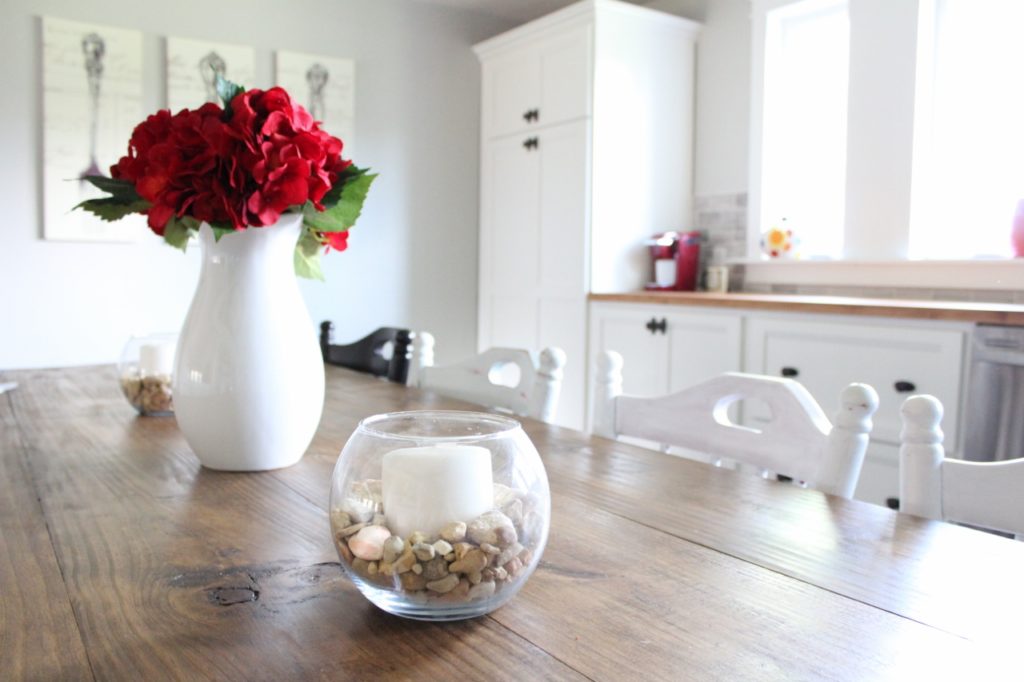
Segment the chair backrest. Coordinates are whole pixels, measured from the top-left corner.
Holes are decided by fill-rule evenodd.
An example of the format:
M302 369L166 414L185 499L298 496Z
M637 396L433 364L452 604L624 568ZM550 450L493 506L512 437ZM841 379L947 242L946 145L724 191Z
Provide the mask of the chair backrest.
M430 389L447 396L491 407L508 410L518 415L549 421L555 417L566 358L565 352L557 348L545 348L538 355L521 349L493 348L456 364L439 367L433 365L434 338L428 332L417 332L414 337L408 384ZM519 371L519 383L514 387L494 383L491 379L492 373L509 363L516 365Z
M329 321L323 321L320 326L320 344L323 358L326 363L345 367L383 377L399 383L406 383L410 362L411 332L406 329L387 327L379 328L365 337L350 344L340 345L332 344L333 324ZM383 350L387 343L392 343L392 351L390 357L385 357Z
M852 383L840 393L840 408L833 425L807 390L795 380L749 374L727 373L671 395L648 398L621 395L623 358L616 352L605 351L599 355L595 387L593 429L595 434L607 437L630 436L726 458L792 477L824 492L850 498L856 486L872 426L871 418L878 406L878 395L871 386ZM767 404L773 419L757 429L732 423L728 415L729 406L738 401L754 399Z
M902 424L900 455L900 511L929 518L959 522L1024 536L1024 459L983 462L946 458L940 424L944 408L938 398L928 395L916 395L906 399L901 407Z

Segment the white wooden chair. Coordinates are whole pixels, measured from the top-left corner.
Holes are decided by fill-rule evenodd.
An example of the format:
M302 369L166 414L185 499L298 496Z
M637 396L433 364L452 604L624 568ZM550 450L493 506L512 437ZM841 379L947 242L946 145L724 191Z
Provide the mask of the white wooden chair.
M605 351L599 357L595 384L593 429L595 434L607 437L630 436L726 458L791 477L821 491L847 498L851 497L856 486L872 426L871 418L878 406L878 396L873 388L864 384L850 384L840 395L841 405L833 425L807 390L795 380L749 374L727 373L677 393L653 398L621 396L622 358L617 352ZM762 400L771 410L772 420L759 429L744 427L731 422L727 413L731 404L744 399Z
M425 332L417 332L413 340L413 348L407 384L433 390L447 396L499 409L549 422L553 420L556 414L566 355L561 349L552 347L543 349L538 355L522 349L493 348L473 357L452 365L439 367L433 365L434 336ZM494 382L493 377L509 364L518 367L519 382L514 387Z
M1019 539L1024 538L1024 458L991 462L980 462L946 458L940 424L944 408L939 400L929 395L915 395L906 399L901 407L902 424L900 455L900 511L928 518L957 522L1016 534Z

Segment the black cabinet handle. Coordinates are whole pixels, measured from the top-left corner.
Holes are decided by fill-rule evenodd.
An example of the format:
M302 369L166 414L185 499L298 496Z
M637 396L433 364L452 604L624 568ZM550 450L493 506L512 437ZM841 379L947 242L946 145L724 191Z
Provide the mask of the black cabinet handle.
M782 377L792 378L798 376L799 372L797 368L791 367L783 367L780 372Z
M900 506L899 498L895 497L890 497L885 500L886 506L890 509L898 511Z
M660 321L655 318L651 318L645 326L652 334L654 334L659 331L663 334L667 332L667 319L663 317Z
M894 387L897 393L905 393L914 392L916 389L916 385L911 382L903 380L895 381Z
M531 109L523 113L523 119L527 122L534 122L539 120L539 109Z
M539 141L537 137L533 137L526 139L523 143L523 147L528 150L536 149L539 145Z

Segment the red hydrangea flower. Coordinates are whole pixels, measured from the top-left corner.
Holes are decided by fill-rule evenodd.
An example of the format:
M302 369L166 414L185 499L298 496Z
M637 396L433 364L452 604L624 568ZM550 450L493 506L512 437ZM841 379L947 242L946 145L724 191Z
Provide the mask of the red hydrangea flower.
M321 130L319 124L280 87L264 91L254 89L239 94L231 101L229 118L221 107L210 102L195 110L185 109L173 115L165 109L147 118L133 131L127 155L111 168L112 177L132 181L139 195L153 205L147 210L149 227L161 236L170 218L188 216L200 221L230 225L236 229L274 224L285 210L310 202L321 211L323 198L351 162L341 159L342 141ZM344 249L343 239L338 238L335 249Z

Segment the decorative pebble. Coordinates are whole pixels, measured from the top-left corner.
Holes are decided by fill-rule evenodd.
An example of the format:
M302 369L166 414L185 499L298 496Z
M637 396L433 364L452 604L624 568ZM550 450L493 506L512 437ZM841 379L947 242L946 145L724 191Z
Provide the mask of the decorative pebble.
M455 560L456 556L456 555L454 551L445 555L444 557L446 561L450 562Z
M463 558L452 563L449 567L450 572L458 572L467 574L480 571L488 565L489 558L484 552L479 549L472 549L467 552Z
M414 574L421 575L423 572L423 566L419 563L417 563L413 565L411 569Z
M377 574L379 569L377 561L373 561L368 564L367 568L367 572L371 577Z
M503 566L522 552L524 548L520 543L516 542L501 551L494 561L494 564L498 566Z
M495 533L497 537L497 544L502 547L507 547L517 542L518 538L518 534L513 526L501 526L495 529Z
M391 534L388 529L382 526L365 526L347 541L349 548L355 556L368 561L380 560L383 555L383 545Z
M521 525L523 521L523 504L520 499L516 498L501 508L503 513L509 518L514 525Z
M429 580L437 580L449 574L448 562L442 557L438 556L423 565L423 570L422 575Z
M496 555L500 554L502 550L495 546L488 543L481 543L480 548L485 554L492 555Z
M467 597L472 600L486 598L491 596L494 594L496 587L496 583L492 581L486 581L474 585L468 589Z
M351 517L344 511L336 509L331 511L330 516L330 523L333 528L345 528L352 525Z
M498 567L494 569L494 577L499 581L505 581L508 577L508 573L506 569L502 567Z
M411 571L408 571L401 574L400 579L403 590L414 591L426 589L427 584L427 580L421 576Z
M467 530L467 525L463 522L455 522L445 525L440 532L440 537L444 540L450 543L459 542L465 538Z
M435 550L432 545L421 542L413 545L412 549L417 558L421 561L428 561L434 558L435 554Z
M494 545L501 545L499 534L499 529L507 529L515 536L515 531L511 521L506 515L499 511L492 510L481 515L472 521L467 528L467 535L471 541L479 544L488 543ZM507 530L503 535L508 536Z
M342 537L347 537L353 535L357 533L361 530L368 525L364 522L348 525L337 532Z
M458 576L453 574L449 574L443 578L426 583L426 588L435 592L443 594L451 591L458 585L460 580Z
M464 542L459 542L454 545L454 552L456 561L463 559L466 553L475 548L472 544Z
M357 572L361 574L367 574L369 562L363 559L356 557L352 562L352 568Z
M385 542L383 546L383 559L388 562L394 562L403 552L405 548L405 541L400 537L396 535L391 535Z
M394 563L392 571L396 574L403 574L411 570L416 563L416 556L409 547Z
M482 574L483 573L479 572L468 573L466 577L472 585L478 584L483 581Z
M499 483L493 484L493 495L495 507L500 508L504 507L517 497L517 492L508 486Z
M522 562L518 558L514 558L504 566L510 576L514 577L522 570L523 566Z
M450 543L442 539L436 541L433 545L434 550L437 555L446 555L452 552L453 548Z
M414 545L427 542L428 538L426 534L420 531L416 531L409 536L408 541L410 546L414 546Z

